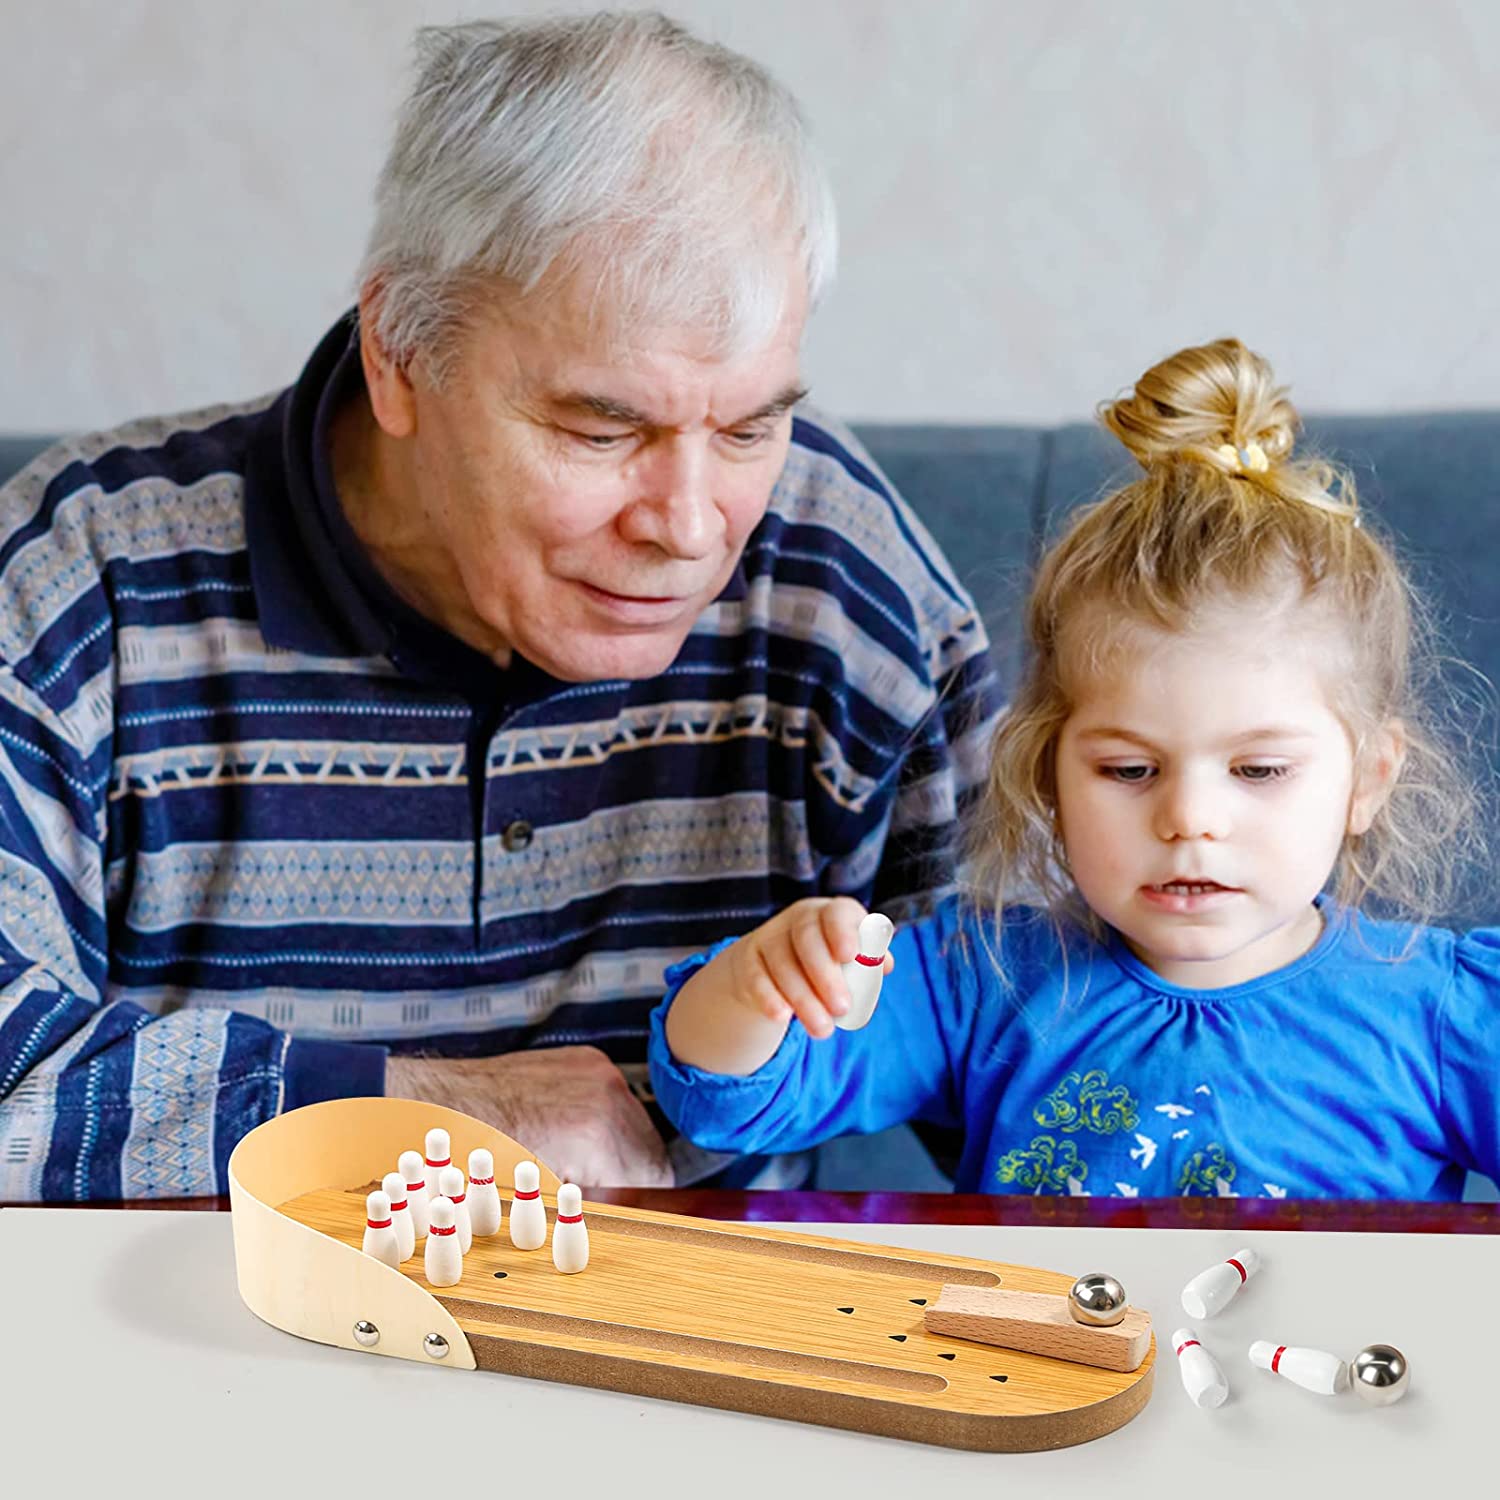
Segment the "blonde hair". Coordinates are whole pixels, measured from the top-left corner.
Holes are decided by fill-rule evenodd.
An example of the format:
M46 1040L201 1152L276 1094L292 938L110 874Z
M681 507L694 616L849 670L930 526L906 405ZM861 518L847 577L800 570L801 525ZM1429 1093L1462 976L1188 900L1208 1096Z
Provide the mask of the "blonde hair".
M1126 396L1100 406L1099 416L1144 468L1143 476L1076 514L1043 558L1030 593L1026 621L1031 654L1025 676L994 741L987 785L969 832L965 880L972 900L997 916L1022 891L1048 909L1060 933L1067 922L1100 939L1105 929L1070 880L1056 812L1055 755L1059 734L1073 707L1069 691L1079 663L1096 665L1124 623L1182 633L1213 607L1260 602L1292 590L1300 607L1317 606L1344 641L1331 705L1346 726L1359 765L1381 726L1400 720L1407 754L1394 787L1366 833L1346 835L1332 873L1332 893L1339 906L1356 911L1372 900L1388 914L1425 924L1446 913L1465 861L1482 853L1475 785L1445 741L1434 699L1440 669L1427 616L1392 551L1361 518L1351 476L1325 461L1292 456L1299 417L1265 360L1232 338L1178 352L1145 372Z

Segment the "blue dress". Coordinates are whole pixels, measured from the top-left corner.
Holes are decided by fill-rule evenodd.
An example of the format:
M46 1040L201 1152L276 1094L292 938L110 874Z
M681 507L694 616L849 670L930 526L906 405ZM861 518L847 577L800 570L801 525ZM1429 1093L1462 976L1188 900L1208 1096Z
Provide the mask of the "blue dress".
M818 1042L794 1021L776 1054L752 1076L727 1078L680 1064L665 1045L664 1016L679 988L725 943L668 971L668 993L651 1018L650 1064L657 1100L682 1132L705 1147L746 1152L798 1150L839 1135L874 1132L913 1118L963 1127L965 1143L955 1182L958 1191L1148 1197L1199 1195L1351 1199L1456 1200L1469 1170L1500 1178L1500 928L1455 933L1375 921L1324 905L1325 930L1311 951L1279 970L1230 988L1194 990L1166 982L1141 964L1116 936L1104 947L1073 934L1061 945L1048 917L1028 907L1007 911L999 942L1006 984L989 958L979 917L951 899L932 918L898 932L891 947L897 961L869 1026Z

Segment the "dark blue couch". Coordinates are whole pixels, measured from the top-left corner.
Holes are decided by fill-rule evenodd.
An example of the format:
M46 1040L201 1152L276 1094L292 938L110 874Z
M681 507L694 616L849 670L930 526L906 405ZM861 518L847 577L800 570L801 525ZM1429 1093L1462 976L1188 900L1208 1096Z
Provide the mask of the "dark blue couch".
M1021 658L1020 605L1029 568L1062 514L1131 474L1134 466L1114 439L1095 426L1081 424L1058 427L865 425L858 432L888 476L923 518L984 610L1002 673L1013 682ZM1440 619L1448 648L1495 684L1500 678L1500 411L1379 417L1334 417L1310 420L1305 443L1352 468L1364 504L1393 531ZM820 1176L821 1186L900 1188L928 1186L931 1178L905 1138L872 1150L867 1143L836 1143L839 1164ZM1473 734L1483 769L1500 768L1493 689L1467 672L1454 671L1452 684L1473 705ZM1471 872L1454 925L1500 924L1500 891L1491 871ZM0 437L0 484L48 441L38 437ZM1500 859L1500 823L1492 808L1487 820ZM1493 1189L1478 1184L1470 1193L1493 1197Z

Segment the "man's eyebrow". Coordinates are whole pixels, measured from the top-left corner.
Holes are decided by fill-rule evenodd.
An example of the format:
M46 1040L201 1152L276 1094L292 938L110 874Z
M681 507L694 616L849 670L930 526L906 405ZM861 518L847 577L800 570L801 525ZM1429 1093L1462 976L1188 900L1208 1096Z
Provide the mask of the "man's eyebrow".
M805 399L809 393L808 387L794 384L787 387L769 402L728 426L738 426L779 417Z
M589 414L603 420L634 427L650 427L656 424L648 415L624 401L590 392L576 391L555 397L555 405ZM726 427L736 427L777 418L795 406L807 396L808 388L794 383L784 389L761 407L728 423Z
M1244 745L1268 740L1285 741L1296 741L1316 738L1316 732L1303 726L1293 725L1269 725L1256 728L1228 738L1224 743L1228 745ZM1105 740L1114 739L1129 742L1151 750L1157 748L1149 739L1128 729L1117 726L1104 725L1087 728L1079 732L1077 738L1081 741Z

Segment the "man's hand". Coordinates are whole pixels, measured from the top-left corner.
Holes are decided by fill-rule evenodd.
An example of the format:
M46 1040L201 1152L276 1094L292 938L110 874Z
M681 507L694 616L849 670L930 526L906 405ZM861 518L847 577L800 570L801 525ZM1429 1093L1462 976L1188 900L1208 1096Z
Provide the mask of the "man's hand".
M570 1046L517 1052L483 1059L434 1059L390 1056L386 1073L386 1094L442 1104L489 1122L527 1148L564 1180L590 1187L671 1187L674 1181L665 1146L642 1104L635 1098L618 1068L596 1047Z

